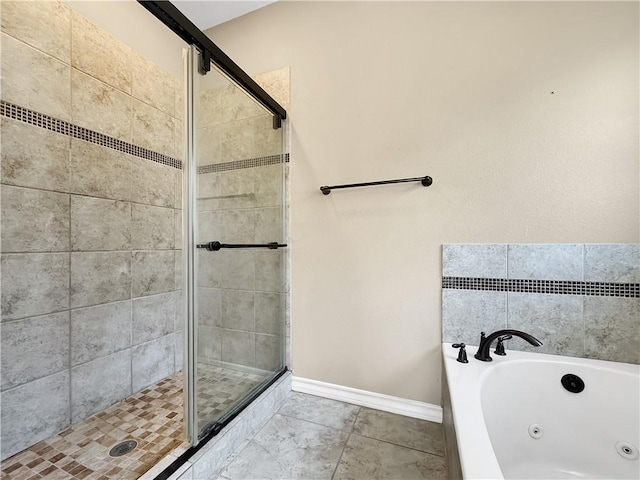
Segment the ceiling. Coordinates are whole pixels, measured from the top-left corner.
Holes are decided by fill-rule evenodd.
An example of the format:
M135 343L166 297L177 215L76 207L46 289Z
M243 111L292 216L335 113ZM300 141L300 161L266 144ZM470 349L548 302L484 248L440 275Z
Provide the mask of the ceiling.
M277 0L174 0L173 4L199 28L203 30L207 29L243 15L252 11L256 10L276 1Z

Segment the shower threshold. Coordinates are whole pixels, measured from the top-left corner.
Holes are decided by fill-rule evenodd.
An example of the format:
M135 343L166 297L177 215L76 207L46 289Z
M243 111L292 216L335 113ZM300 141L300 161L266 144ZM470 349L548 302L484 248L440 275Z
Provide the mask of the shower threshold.
M27 480L43 478L64 479L106 480L110 479L127 480L138 479L168 454L179 454L187 450L189 445L184 439L183 410L183 376L179 372L123 400L52 437L36 444L2 462L0 468L2 480ZM263 381L263 376L218 366L198 364L198 409L204 418L223 413L243 396ZM120 456L110 456L108 452L126 450L120 443L132 440L138 443L135 448Z

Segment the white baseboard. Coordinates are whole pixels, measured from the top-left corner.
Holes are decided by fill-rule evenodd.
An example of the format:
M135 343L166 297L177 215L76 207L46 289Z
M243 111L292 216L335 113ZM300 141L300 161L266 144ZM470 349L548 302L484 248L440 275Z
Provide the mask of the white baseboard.
M292 376L292 390L298 392L309 394L388 412L439 423L442 423L442 407L427 403L387 395L309 379Z

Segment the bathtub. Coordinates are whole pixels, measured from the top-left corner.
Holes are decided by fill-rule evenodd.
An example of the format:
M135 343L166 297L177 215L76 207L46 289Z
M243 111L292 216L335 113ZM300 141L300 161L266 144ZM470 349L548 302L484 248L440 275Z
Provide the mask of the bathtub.
M628 364L507 350L506 357L496 356L491 349L492 362L480 362L473 357L478 347L467 346L469 364L456 362L458 350L443 342L445 378L444 418L447 455L459 462L458 474L455 467L449 467L450 474L468 479L640 479L640 462L638 456L640 421L640 366ZM583 391L576 393L566 390L560 379L567 374L578 375L584 383ZM567 387L579 391L579 382L567 376Z

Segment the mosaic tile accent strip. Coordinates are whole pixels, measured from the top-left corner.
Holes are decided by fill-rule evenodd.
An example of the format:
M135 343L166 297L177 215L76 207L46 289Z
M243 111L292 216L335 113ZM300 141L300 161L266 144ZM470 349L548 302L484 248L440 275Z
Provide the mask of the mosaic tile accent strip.
M120 140L73 124L5 101L0 101L0 115L35 126L66 135L92 143L116 150L178 169L182 169L182 161L166 155Z
M197 174L203 174L212 173L233 170L278 164L281 163L289 163L290 159L289 153L282 155L273 155L230 162L206 165L198 167Z
M640 284L628 283L598 282L547 280L509 279L493 278L453 277L442 277L442 288L449 289L500 291L528 293L559 294L593 296L624 297L640 298Z
M183 382L182 373L178 373L128 398L50 438L35 445L3 461L0 467L0 479L5 480L21 480L42 478L100 480L133 480L138 478L176 448L188 448L188 443L184 441L183 424ZM198 364L198 409L200 418L217 418L245 394L265 380L265 376L240 372L222 367ZM120 457L109 457L109 450L124 440L134 440L139 443L134 450Z

